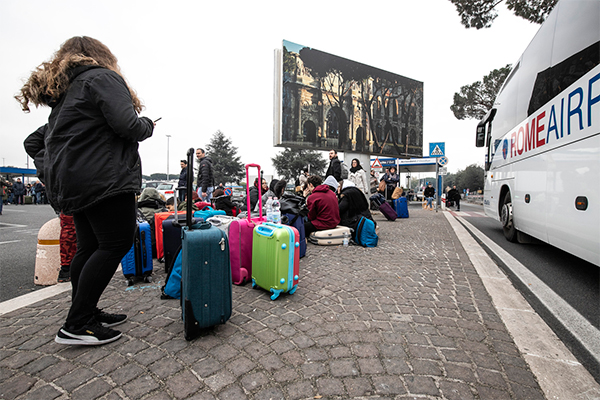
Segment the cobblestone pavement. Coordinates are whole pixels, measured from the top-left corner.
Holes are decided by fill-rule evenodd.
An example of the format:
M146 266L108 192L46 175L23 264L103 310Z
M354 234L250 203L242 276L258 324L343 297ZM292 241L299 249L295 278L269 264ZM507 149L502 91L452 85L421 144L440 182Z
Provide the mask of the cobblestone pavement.
M163 264L155 264L155 283L127 287L123 276L116 275L101 300L101 308L129 314L129 321L118 327L125 335L114 343L97 347L70 347L54 343L54 336L66 317L70 291L0 317L0 399L11 399L333 399L544 399L543 393L497 313L481 281L444 215L411 207L410 219L387 222L377 213L380 240L378 248L347 247L322 247L310 245L300 264L301 276L298 291L271 301L266 291L252 289L250 285L233 287L234 305L232 319L191 342L184 340L178 300L160 300L160 286L164 282Z

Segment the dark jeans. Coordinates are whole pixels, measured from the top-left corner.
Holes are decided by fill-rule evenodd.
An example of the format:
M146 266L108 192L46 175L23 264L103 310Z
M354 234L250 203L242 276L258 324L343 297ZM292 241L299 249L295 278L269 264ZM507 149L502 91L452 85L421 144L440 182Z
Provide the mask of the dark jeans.
M72 302L67 318L66 325L79 327L87 322L93 315L101 295L108 285L118 267L121 260L131 247L133 243L136 226L136 209L134 193L129 193L108 198L95 205L73 215L77 239L77 251L71 263Z
M309 221L305 221L304 225L305 231L305 236L308 238L312 232L316 232L318 229Z

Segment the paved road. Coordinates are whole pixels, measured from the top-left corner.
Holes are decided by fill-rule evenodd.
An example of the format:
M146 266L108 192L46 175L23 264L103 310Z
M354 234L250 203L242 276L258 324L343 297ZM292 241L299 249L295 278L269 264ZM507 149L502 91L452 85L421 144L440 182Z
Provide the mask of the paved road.
M34 285L35 258L37 247L37 234L44 223L57 216L49 205L26 205L22 206L12 205L7 205L3 207L3 213L0 217L0 302L37 290L42 287Z
M546 244L514 244L506 241L498 222L484 216L482 206L461 205L462 212L453 214L471 224L496 245L497 249L492 251L487 247L488 252L511 278L514 284L528 300L531 305L587 369L600 381L600 320L598 304L600 304L600 268L551 246ZM507 257L498 254L498 249L507 251ZM516 259L517 265L510 259L511 255ZM529 273L532 277L523 279Z
M499 222L484 216L483 207L478 205L463 203L461 213L456 213L464 218L497 244L516 258L563 299L568 303L598 329L600 329L600 319L598 306L600 302L600 268L552 246L543 243L533 244L519 244L506 241Z

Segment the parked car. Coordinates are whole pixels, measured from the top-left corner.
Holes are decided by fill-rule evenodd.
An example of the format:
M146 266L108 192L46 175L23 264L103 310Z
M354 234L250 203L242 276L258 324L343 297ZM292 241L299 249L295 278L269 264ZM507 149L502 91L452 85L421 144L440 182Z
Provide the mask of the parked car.
M147 181L142 183L142 189L146 188L147 187L151 187L156 188L166 182L160 181Z
M163 182L157 187L156 188L159 193L160 193L167 199L174 196L175 190L177 186L177 183L171 183Z

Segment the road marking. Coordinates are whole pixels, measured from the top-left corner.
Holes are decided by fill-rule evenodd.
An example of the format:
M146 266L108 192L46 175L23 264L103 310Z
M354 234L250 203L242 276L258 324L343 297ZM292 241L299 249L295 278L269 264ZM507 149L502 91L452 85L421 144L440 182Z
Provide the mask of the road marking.
M27 225L18 224L14 224L2 222L0 222L0 229L15 228L20 228L27 227Z
M67 291L71 289L71 283L58 283L58 284L47 287L0 303L0 315L2 315L43 300L56 295Z
M467 229L500 258L522 282L527 284L538 298L564 326L570 326L569 330L585 347L597 362L600 355L600 332L533 274L515 259L460 216L451 217L446 212L445 216L452 226L492 299L494 305L524 358L537 378L544 393L548 399L600 398L600 387L589 372L585 369L529 304L504 273L467 231ZM569 324L565 324L564 320L570 320Z
M4 244L15 243L22 241L20 240L10 240L12 241L8 241L0 242L0 245Z
M72 286L70 282L65 283L58 283L55 285L49 286L35 291L0 303L0 315L2 315L33 304L70 290L71 290ZM116 274L123 271L120 264L115 273Z

